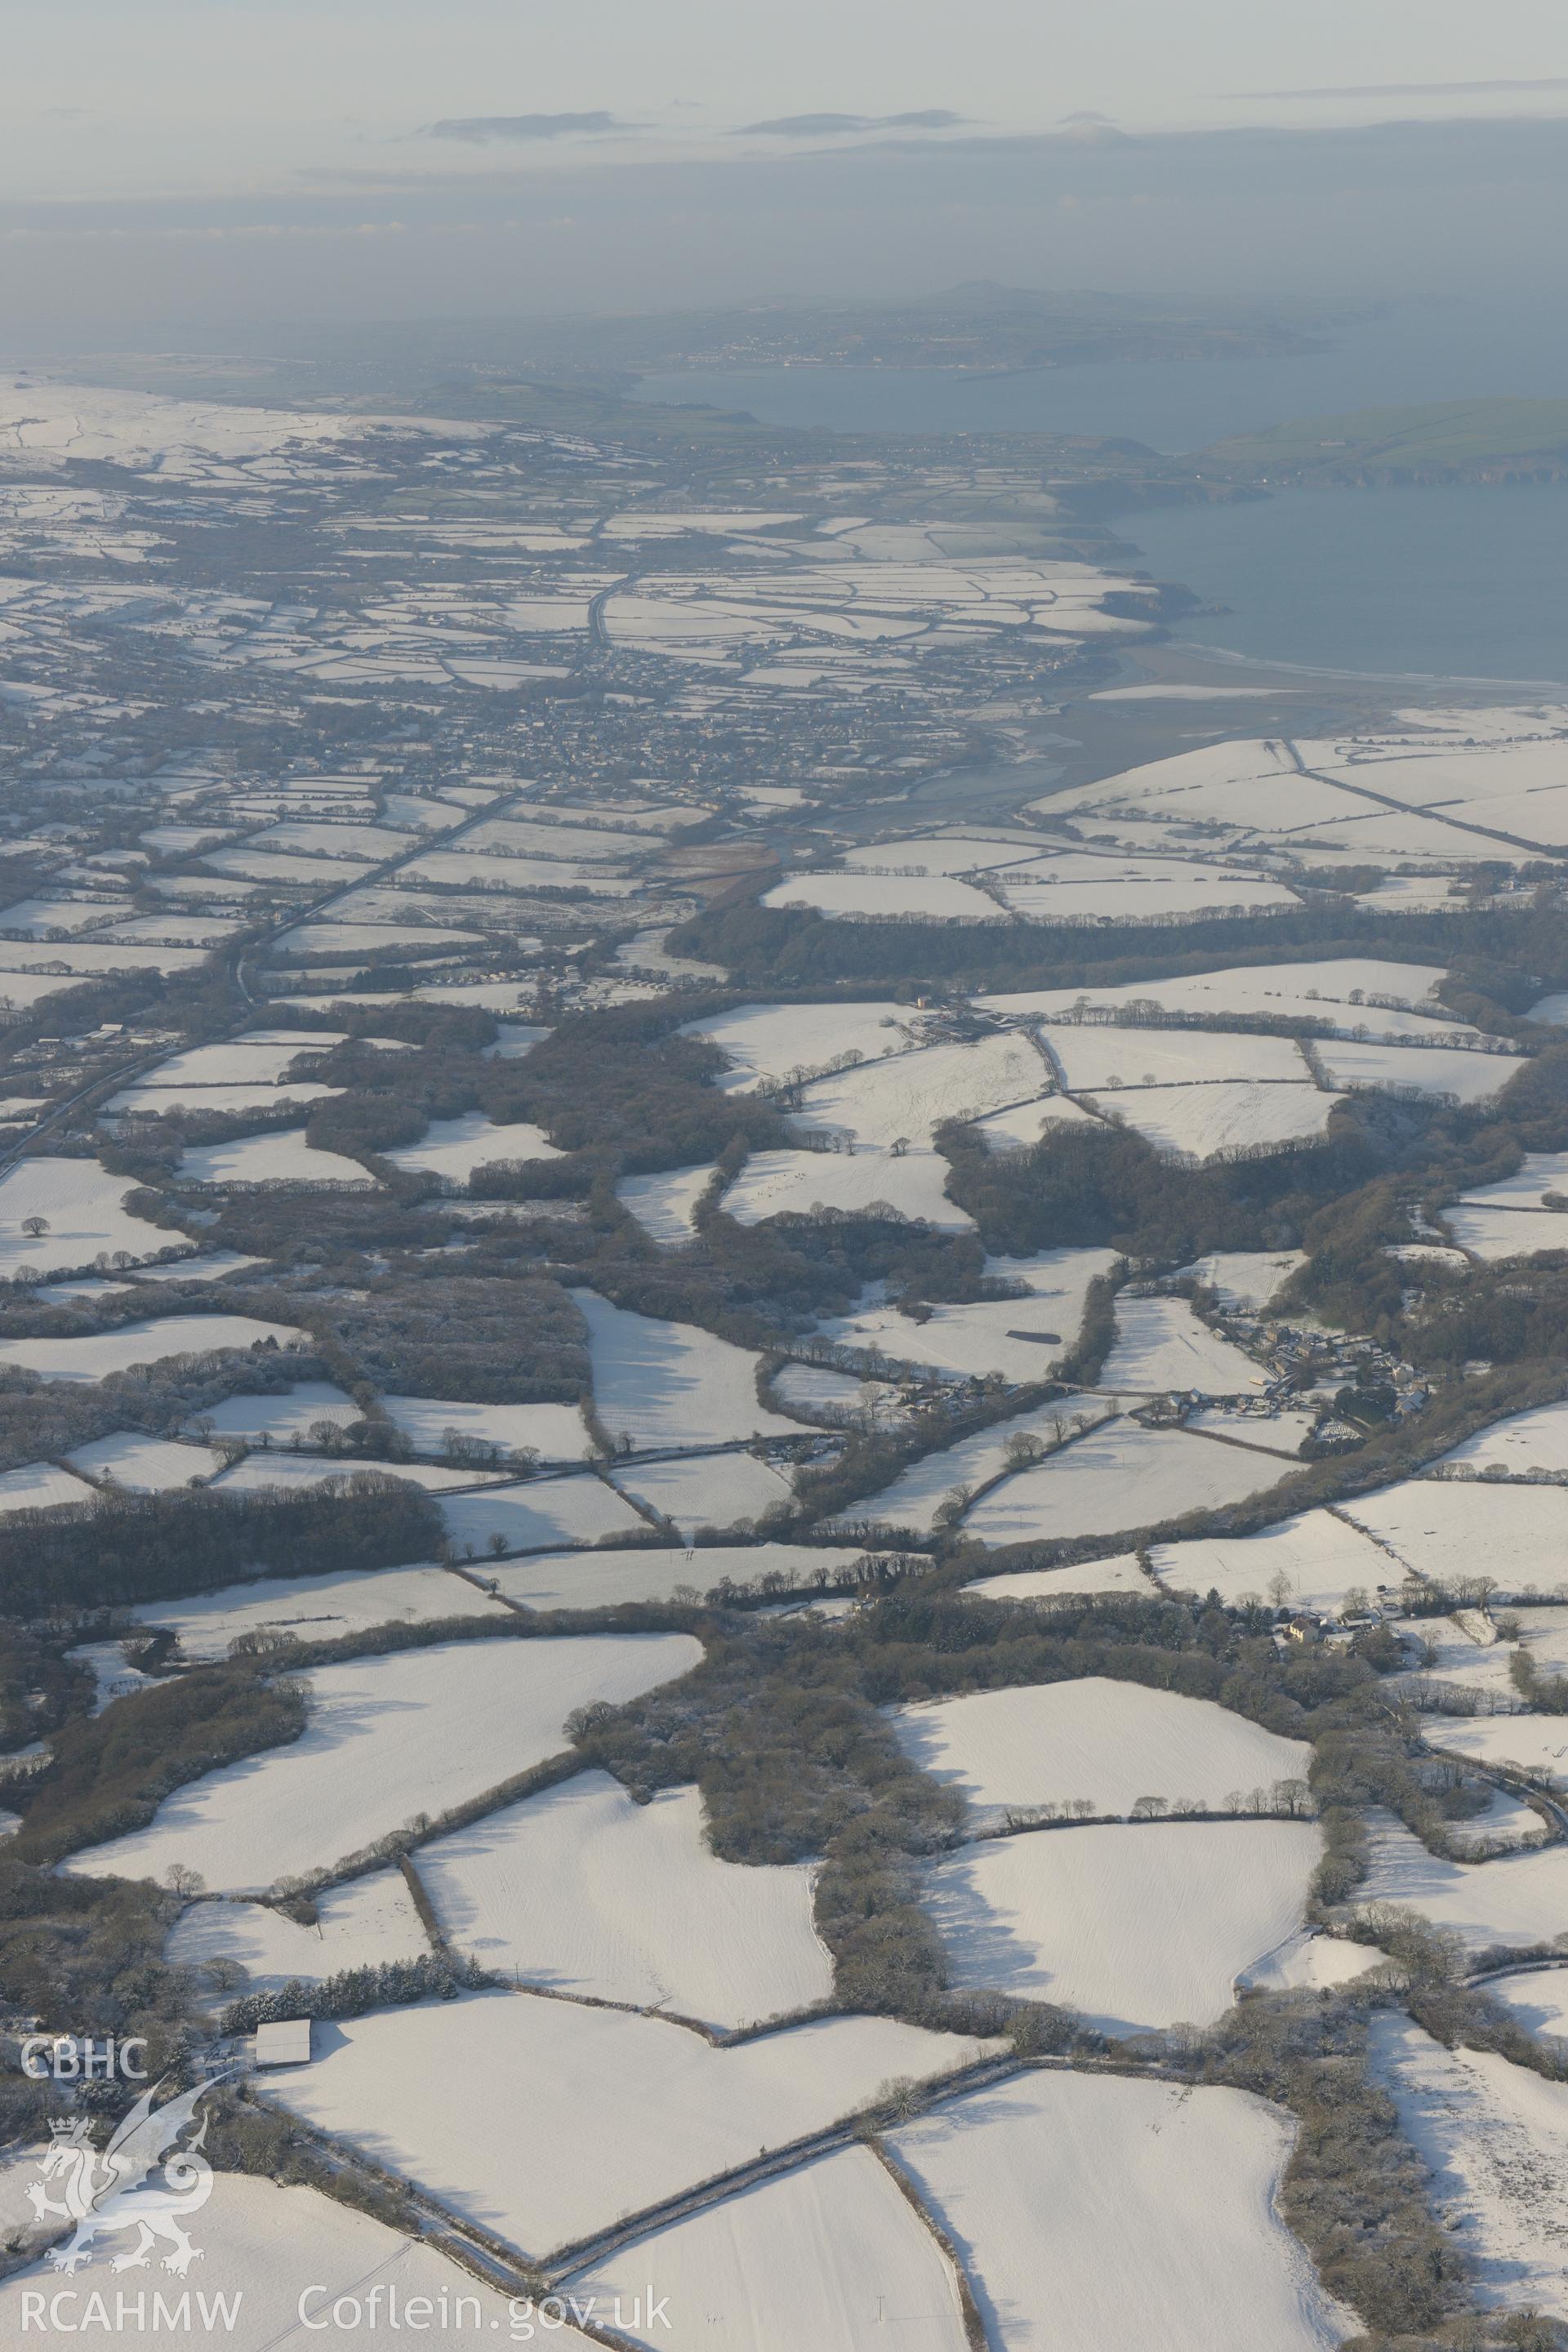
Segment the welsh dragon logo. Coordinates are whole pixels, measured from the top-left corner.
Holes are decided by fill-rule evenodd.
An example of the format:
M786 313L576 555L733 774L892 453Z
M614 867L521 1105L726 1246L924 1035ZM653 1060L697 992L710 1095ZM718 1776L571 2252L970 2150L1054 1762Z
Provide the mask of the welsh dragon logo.
M100 2236L135 2229L136 2245L114 2257L110 2266L117 2272L145 2265L159 2241L170 2246L161 2266L182 2276L200 2255L182 2223L205 2204L213 2189L213 2168L201 2152L209 2119L205 2117L188 2146L179 2147L180 2136L193 2121L200 2100L221 2076L212 2076L155 2109L153 2103L160 2084L152 2085L118 2126L102 2152L93 2147L87 2118L52 2120L40 2179L26 2190L37 2220L74 2221L76 2228L68 2242L48 2249L47 2259L56 2270L71 2274L92 2259L94 2242ZM45 2183L63 2180L63 2202L48 2196Z

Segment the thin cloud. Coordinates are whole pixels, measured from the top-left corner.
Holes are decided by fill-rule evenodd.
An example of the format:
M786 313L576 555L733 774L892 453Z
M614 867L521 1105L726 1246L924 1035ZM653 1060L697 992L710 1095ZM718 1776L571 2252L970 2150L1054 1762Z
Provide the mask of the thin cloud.
M905 129L942 130L958 126L969 120L947 109L929 109L881 116L839 113L810 113L758 121L743 126L738 135L763 135L791 137L854 134L880 130Z
M527 142L584 134L604 134L638 130L646 126L624 122L605 110L581 112L535 113L504 117L444 119L427 126L425 136L475 143L496 142Z
M1524 93L1535 90L1568 89L1568 77L1512 79L1470 80L1421 84L1406 83L1223 93L1226 98L1249 100L1328 100L1388 97L1393 98Z

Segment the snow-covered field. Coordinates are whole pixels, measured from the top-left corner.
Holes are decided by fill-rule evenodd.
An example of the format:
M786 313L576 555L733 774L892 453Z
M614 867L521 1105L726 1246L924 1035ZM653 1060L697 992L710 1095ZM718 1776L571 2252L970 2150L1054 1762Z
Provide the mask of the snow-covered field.
M1176 1430L1146 1430L1131 1421L1120 1420L1089 1433L1035 1467L1022 1471L980 1499L965 1517L964 1531L993 1546L1081 1535L1111 1535L1178 1518L1193 1511L1221 1507L1269 1486L1288 1472L1286 1465Z
M304 923L276 938L273 951L281 959L350 958L385 949L405 949L416 954L480 946L482 934L445 928L427 920L401 927L390 921L324 921ZM253 871L263 862L258 855L247 859ZM319 865L310 879L328 878ZM294 861L275 860L268 863L281 865Z
M1050 1445L1070 1433L1079 1415L1098 1423L1112 1410L1105 1400L1088 1394L1069 1395L994 1424L954 1444L916 1458L885 1490L850 1503L839 1515L840 1523L855 1525L871 1520L928 1535L935 1528L937 1512L959 1489L972 1489L1006 1471L1008 1441L1018 1436ZM1087 1440L1077 1439L1057 1458L1064 1460ZM1018 1481L1010 1477L995 1494L1006 1493Z
M247 844L236 847L221 848L203 857L202 862L217 877L247 879L257 884L278 885L303 884L309 887L324 888L350 878L342 865L317 856L253 849ZM291 952L301 933L291 930L278 943L282 952ZM330 925L318 926L318 946L330 952Z
M1474 1032L1473 1025L1449 1015L1433 998L1445 968L1372 959L1342 958L1279 964L1237 966L1207 972L1099 987L991 994L974 1000L983 1008L1058 1021L1074 1021L1079 1005L1120 1012L1138 1003L1152 1003L1164 1012L1188 1012L1213 1015L1265 1014L1324 1022L1338 1033L1396 1038ZM1371 997L1389 1000L1384 1005L1364 1001Z
M493 848L506 855L535 856L547 860L581 860L602 863L645 858L657 845L645 835L598 825L552 821L553 812L546 809L484 819L466 836L464 847Z
M427 853L411 860L399 870L399 883L413 881L478 886L482 888L527 892L540 887L579 886L597 896L616 898L632 895L638 887L635 879L618 877L604 867L571 862L458 849Z
M1117 1118L1137 1131L1160 1152L1203 1161L1222 1151L1267 1150L1320 1136L1341 1097L1320 1092L1313 1086L1239 1082L1128 1088L1085 1097L1101 1118Z
M91 1504L96 1489L86 1480L50 1462L27 1464L0 1475L0 1516L25 1510L47 1509L65 1506Z
M1568 1963L1559 1966L1524 1970L1514 1976L1489 1979L1486 1990L1489 1997L1503 2003L1527 2031L1544 2038L1560 2041L1568 2036Z
M753 1090L761 1080L776 1080L797 1069L816 1069L844 1054L871 1060L909 1050L913 1044L910 1007L889 1000L861 1003L754 1004L685 1024L680 1034L708 1040L726 1055L731 1067L726 1085L729 1091Z
M203 1971L217 1961L236 1962L244 1972L239 1990L257 1992L277 1990L290 1979L317 1979L348 1969L427 1953L429 1943L402 1874L388 1867L353 1880L316 1896L317 1925L306 1926L258 1902L226 1900L197 1902L185 1908L165 1943L163 1958L170 1965ZM208 1996L215 2005L236 1995L212 1988Z
M832 1994L832 1965L812 1926L812 1872L805 1866L743 1866L717 1859L707 1842L701 1798L692 1786L666 1790L639 1805L606 1773L592 1770L422 1848L419 1871L449 1942L482 1965L537 1986L672 2012L726 2029L805 2008Z
M157 1064L140 1082L141 1087L179 1092L194 1105L202 1101L209 1089L227 1090L238 1085L252 1090L273 1088L282 1083L300 1056L322 1055L348 1041L346 1031L310 1031L284 1029L253 1032L239 1038L178 1051Z
M799 1424L760 1405L756 1393L756 1355L695 1327L626 1312L589 1289L575 1288L569 1294L588 1325L595 1405L599 1417L615 1438L628 1433L637 1451L720 1444L763 1435L798 1435Z
M1424 1704L1426 1689L1434 1685L1463 1694L1468 1701L1483 1708L1517 1709L1522 1704L1513 1688L1508 1669L1515 1654L1513 1644L1486 1638L1487 1629L1475 1612L1465 1612L1464 1619L1423 1617L1398 1621L1398 1632L1433 1655L1430 1665L1424 1660L1400 1685ZM1556 1671L1558 1653L1565 1648L1560 1638L1554 1643L1549 1633L1543 1649L1535 1649L1536 1663L1542 1671ZM1568 1631L1568 1614L1552 1609L1529 1612L1538 1618L1564 1618L1563 1631Z
M1516 1610L1524 1643L1538 1667L1542 1671L1568 1673L1568 1611L1559 1606L1545 1605L1538 1607L1524 1606Z
M944 1121L976 1118L1051 1091L1053 1082L1047 1066L1026 1038L1012 1033L988 1035L973 1044L944 1044L922 1047L895 1060L864 1064L806 1086L795 1120L799 1127L842 1137L858 1145L888 1147L901 1139L912 1146L929 1146L935 1129Z
M1160 920L1178 914L1200 918L1287 908L1300 902L1280 880L1174 857L1121 858L1090 853L1065 853L1005 869L997 878L1005 907L1024 919L1047 924L1079 924L1108 919L1121 922Z
M1073 1093L1198 1082L1261 1081L1310 1083L1311 1075L1294 1040L1268 1035L1175 1029L1136 1029L1121 1026L1061 1027L1049 1030L1048 1044Z
M1527 1064L1523 1057L1500 1053L1481 1053L1442 1047L1403 1046L1390 1044L1330 1041L1316 1048L1325 1074L1335 1087L1409 1089L1441 1097L1452 1096L1463 1105L1489 1101Z
M763 894L759 903L767 908L807 908L832 919L863 919L879 917L887 919L977 922L1006 921L1005 911L984 892L956 877L871 876L861 872L794 874Z
M494 1551L499 1538L501 1551L552 1549L576 1544L594 1545L609 1538L634 1539L646 1530L646 1523L626 1501L596 1476L571 1475L488 1487L445 1498L440 1506L447 1531L459 1556L479 1558Z
M1386 1956L1378 1948L1342 1937L1306 1930L1291 1937L1237 1975L1237 1991L1320 1990L1338 1987L1386 1964Z
M672 1523L688 1542L700 1528L729 1528L742 1521L754 1521L772 1507L790 1501L794 1491L789 1476L745 1451L632 1465L614 1473L617 1487Z
M1491 1765L1518 1764L1529 1771L1544 1775L1558 1788L1568 1784L1568 1717L1522 1712L1483 1716L1468 1718L1440 1715L1423 1718L1422 1728L1431 1747Z
M470 1111L449 1119L433 1121L418 1143L388 1150L384 1157L402 1170L432 1173L451 1183L466 1183L477 1169L504 1161L544 1161L563 1156L537 1126L530 1122L493 1123L481 1112Z
M214 1886L236 1892L260 1890L287 1874L327 1867L419 1812L437 1815L537 1763L563 1746L563 1722L575 1707L601 1698L616 1704L688 1672L702 1654L689 1635L612 1634L559 1640L460 1642L314 1669L307 1675L309 1720L300 1739L209 1775L170 1796L150 1826L72 1857L66 1868L82 1875L160 1876L176 1861L196 1869Z
M889 869L931 874L964 875L974 872L989 872L1037 858L1048 837L1026 830L1000 828L994 833L958 833L890 839L847 851L842 863L847 868L885 872Z
M928 1875L924 1900L943 1940L954 1982L1073 2007L1103 2031L1119 2033L1211 2021L1231 2005L1236 1977L1301 1927L1309 1878L1321 1853L1321 1837L1308 1822L1191 1822L1050 1830L982 1842L937 1864Z
M657 2328L639 2339L686 2352L712 2340L755 2352L862 2352L887 2332L928 2352L967 2352L962 2308L951 2263L889 2174L868 2149L851 2147L811 2162L647 2236L626 2252L584 2274L575 2291L597 2294L600 2313L610 2311L618 2294L625 2313L653 2282L657 2295L668 2297L669 2335Z
M268 827L252 837L255 847L264 850L293 851L373 865L381 864L416 847L414 835L363 822L331 822L304 819L285 821Z
M444 1452L450 1433L500 1449L501 1454L531 1449L547 1463L584 1460L593 1449L578 1409L563 1404L535 1403L456 1402L447 1400L386 1394L380 1400L390 1419L422 1454Z
M311 1148L299 1129L285 1129L247 1136L223 1143L192 1149L183 1154L177 1171L182 1181L213 1187L283 1184L373 1190L380 1181L358 1162L341 1153Z
M721 2051L690 2031L654 2019L500 1991L364 2017L341 2025L333 2046L309 2069L277 2077L269 2092L316 2126L373 2149L377 2161L437 2191L453 2209L534 2255L554 2249L857 2110L891 2075L931 2076L964 2063L975 2045L882 2018L833 2018Z
M235 1115L270 1110L284 1105L309 1105L339 1096L345 1090L308 1081L296 1084L219 1087L210 1087L196 1090L143 1085L123 1089L104 1106L106 1114L158 1118L180 1110Z
M891 1718L901 1746L912 1760L963 1792L984 1822L999 1821L1007 1810L1090 1798L1097 1812L1127 1813L1142 1795L1222 1807L1231 1793L1305 1777L1310 1751L1304 1743L1279 1738L1216 1705L1132 1684L1091 1677L1066 1683L1005 1689L900 1708ZM1079 1835L1079 1832L1038 1832L1042 1838Z
M896 1307L874 1305L822 1324L821 1335L837 1345L963 1381L998 1372L1010 1381L1028 1384L1047 1377L1058 1360L1079 1339L1089 1286L1116 1261L1109 1249L1061 1249L1028 1260L992 1259L985 1265L986 1275L1026 1282L1030 1296L992 1302L932 1305L923 1320L900 1313Z
M1462 1196L1467 1204L1534 1211L1544 1208L1546 1194L1568 1191L1568 1152L1526 1152L1513 1173L1494 1182L1468 1188Z
M1152 1393L1194 1390L1215 1396L1241 1394L1264 1384L1265 1376L1253 1359L1210 1329L1182 1298L1131 1298L1119 1297L1115 1310L1117 1338L1100 1377L1100 1386L1110 1392Z
M275 1445L309 1435L314 1423L324 1421L343 1428L361 1418L360 1409L343 1391L326 1381L299 1382L277 1391L233 1395L206 1409L198 1418L201 1427L212 1433L241 1437L254 1445L267 1440Z
M1009 2352L1329 2352L1354 2325L1325 2298L1303 2250L1280 2221L1276 2200L1292 2135L1285 2116L1244 2092L1043 2071L964 2098L891 2135L892 2150L959 2250L973 2281L990 2344Z
M50 942L43 951L51 964L58 964L81 980L106 973L155 971L170 975L195 968L205 961L204 951L195 949L74 941ZM28 967L41 959L37 943L0 941L0 971L7 975L3 992L16 1001L26 993L11 987L9 974L26 978Z
M1157 1589L1142 1570L1136 1553L1125 1553L1056 1570L1009 1571L977 1579L963 1587L966 1596L1000 1601L1047 1600L1100 1592L1131 1592L1149 1599Z
M1562 1844L1475 1864L1452 1862L1432 1854L1394 1816L1374 1811L1369 1818L1368 1874L1354 1891L1357 1904L1385 1902L1410 1906L1439 1927L1454 1929L1472 1950L1494 1945L1523 1946L1549 1940L1568 1929L1568 1851Z
M1374 2069L1395 2102L1401 2125L1428 2169L1430 2195L1439 2215L1473 2264L1478 2300L1489 2308L1531 2309L1558 2319L1568 2318L1568 2276L1562 2250L1568 2232L1568 2085L1549 2081L1492 2052L1445 2048L1403 2013L1374 2018L1371 2043Z
M1064 1094L1054 1094L989 1115L973 1123L989 1150L1002 1152L1026 1149L1042 1141L1053 1129L1076 1126L1104 1127L1095 1113Z
M1487 1265L1568 1248L1568 1212L1531 1211L1458 1204L1447 1206L1441 1212L1442 1221L1459 1246Z
M1490 1467L1502 1469L1511 1476L1521 1476L1534 1469L1568 1472L1568 1402L1557 1401L1509 1416L1473 1433L1439 1457L1442 1462L1464 1464L1479 1470Z
M1206 1537L1153 1547L1150 1559L1156 1576L1173 1590L1204 1595L1213 1587L1226 1605L1237 1605L1245 1594L1271 1604L1338 1613L1348 1591L1358 1591L1372 1597L1380 1586L1398 1587L1405 1581L1397 1563L1336 1514L1320 1508L1279 1522L1249 1538Z
M1417 1573L1441 1580L1457 1580L1485 1571L1498 1577L1505 1591L1517 1591L1531 1582L1549 1591L1563 1578L1568 1529L1568 1490L1413 1478L1375 1495L1353 1497L1342 1507L1344 1513Z
M0 910L0 935L41 939L52 932L81 933L103 925L126 901L103 898L77 900L64 895L49 898L29 898Z
M227 1586L208 1594L137 1604L131 1612L141 1623L174 1630L187 1658L205 1661L224 1657L235 1638L261 1630L289 1633L305 1642L331 1641L372 1626L494 1614L498 1606L467 1580L439 1568L420 1566L360 1573L262 1579Z
M778 1215L812 1215L824 1209L861 1213L884 1206L900 1215L948 1230L970 1230L974 1221L945 1195L948 1164L935 1152L916 1149L897 1156L878 1146L847 1150L770 1150L753 1154L722 1198L723 1212L746 1226ZM643 1184L660 1180L631 1180ZM641 1217L635 1202L626 1202Z
M695 1236L693 1212L715 1172L711 1164L702 1163L668 1171L623 1178L616 1187L616 1197L652 1240L665 1247L679 1247L689 1244Z
M1257 1252L1213 1253L1192 1262L1180 1271L1214 1289L1225 1307L1262 1309L1305 1261L1304 1253L1293 1250L1275 1253Z
M546 1555L483 1570L507 1599L538 1610L613 1607L627 1601L667 1600L681 1590L702 1595L726 1579L746 1585L770 1573L779 1573L808 1591L818 1567L837 1574L862 1556L853 1546L708 1545L690 1549L653 1547Z
M76 1449L68 1459L84 1475L137 1492L163 1492L211 1477L222 1467L222 1457L205 1447L152 1438L131 1433L119 1433Z
M133 1188L127 1177L112 1175L93 1160L47 1157L25 1160L0 1179L0 1276L14 1278L22 1274L42 1275L89 1268L100 1253L127 1252L139 1262L178 1242L178 1237L125 1212L121 1203ZM34 1235L22 1231L25 1220L41 1218L47 1230Z
M280 1349L300 1343L307 1336L294 1328L236 1315L216 1314L171 1317L79 1338L32 1338L0 1341L0 1364L23 1366L49 1381L94 1381L121 1371L177 1357L198 1357L219 1351L247 1349L273 1339Z
M439 1494L497 1483L500 1475L493 1471L469 1470L432 1464L368 1461L269 1451L248 1455L220 1474L214 1485L226 1493L257 1493L267 1489L290 1491L370 1475Z
M1451 1835L1462 1859L1484 1862L1494 1841L1508 1854L1539 1846L1542 1832L1542 1819L1523 1799L1504 1788L1494 1786L1480 1811L1454 1824Z

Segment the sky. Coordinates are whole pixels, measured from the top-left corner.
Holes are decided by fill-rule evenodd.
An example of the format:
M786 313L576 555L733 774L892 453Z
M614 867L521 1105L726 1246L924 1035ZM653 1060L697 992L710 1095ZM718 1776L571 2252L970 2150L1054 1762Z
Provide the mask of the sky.
M1553 0L1319 0L1310 10L1232 0L793 0L789 9L703 0L9 0L0 115L0 307L30 330L85 335L158 321L514 315L922 291L982 275L1026 284L1362 299L1550 268L1568 167L1568 12Z

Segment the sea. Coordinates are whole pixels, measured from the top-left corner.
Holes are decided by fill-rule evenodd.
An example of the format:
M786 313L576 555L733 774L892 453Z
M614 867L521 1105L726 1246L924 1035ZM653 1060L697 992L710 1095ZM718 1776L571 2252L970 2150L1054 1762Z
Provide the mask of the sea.
M1247 662L1354 676L1568 688L1568 485L1465 485L1383 490L1300 489L1224 508L1162 508L1120 520L1112 527L1136 549L1138 568L1191 588L1210 611L1178 625L1176 635ZM796 366L722 373L689 372L644 378L637 396L745 409L766 422L845 430L933 432L1055 431L1124 437L1177 454L1291 418L1456 398L1568 396L1568 315L1549 305L1412 304L1324 333L1322 349L1289 358L1120 363L979 375L968 371Z

